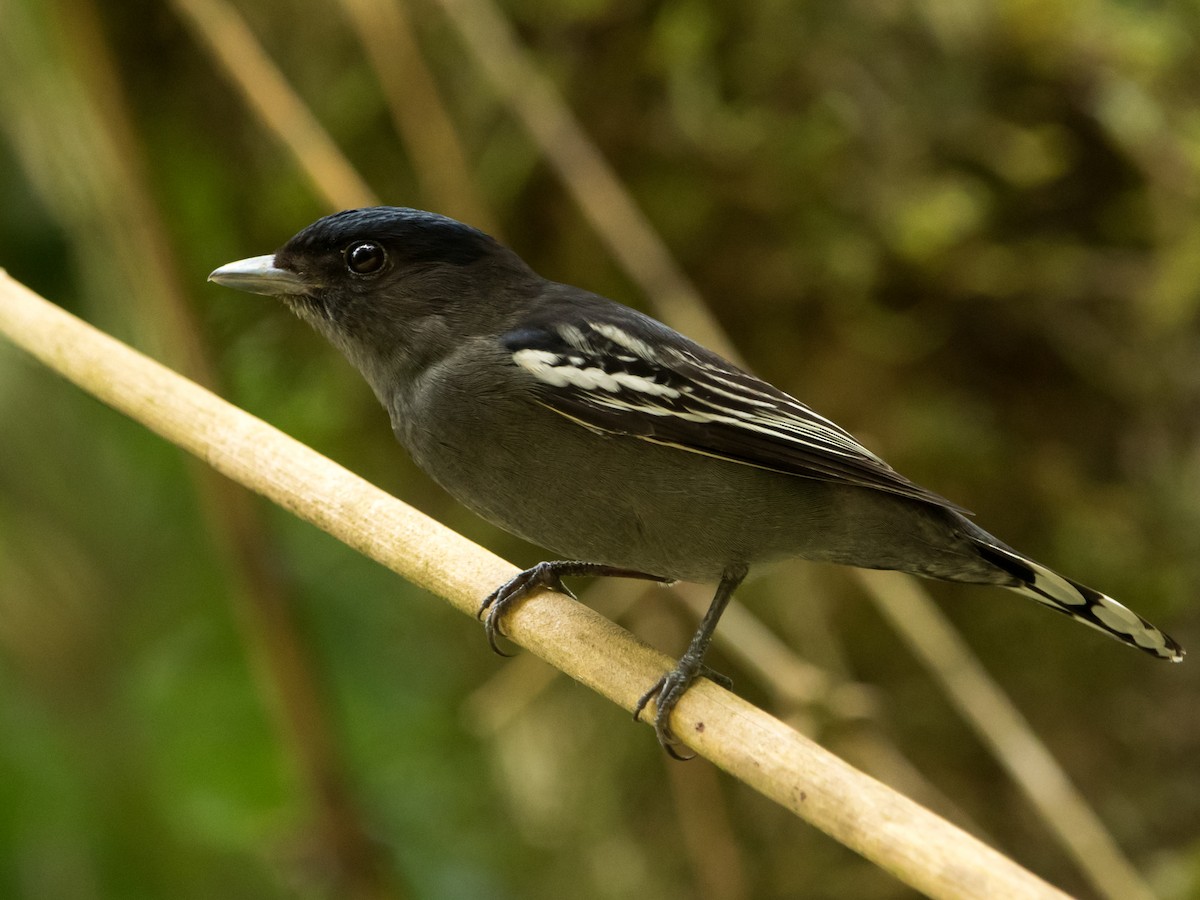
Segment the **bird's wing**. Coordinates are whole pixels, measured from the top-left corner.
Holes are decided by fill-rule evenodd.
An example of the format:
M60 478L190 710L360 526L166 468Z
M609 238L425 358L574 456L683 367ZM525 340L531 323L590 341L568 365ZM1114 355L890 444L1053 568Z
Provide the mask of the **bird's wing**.
M550 409L586 427L609 433L628 435L684 450L793 475L866 487L965 512L961 507L903 477L841 428L782 391L740 369L646 316L623 310L622 320L600 315L524 325L504 334L502 344L515 366L533 380L539 401Z

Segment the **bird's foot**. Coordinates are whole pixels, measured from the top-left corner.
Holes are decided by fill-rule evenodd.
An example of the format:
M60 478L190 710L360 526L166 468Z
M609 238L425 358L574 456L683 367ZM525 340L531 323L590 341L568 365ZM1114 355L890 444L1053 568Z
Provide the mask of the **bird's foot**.
M543 562L521 572L489 594L483 601L476 616L483 621L488 644L494 652L502 656L512 656L498 647L497 638L505 636L500 624L503 615L516 603L541 589L549 589L563 594L573 599L578 599L562 582L562 565L555 562Z
M498 655L511 656L498 647L497 636L505 636L500 624L501 618L516 603L541 589L549 589L563 594L573 599L578 599L562 582L562 577L585 576L604 576L646 580L661 583L672 583L670 578L594 562L561 560L543 562L520 573L487 596L481 605L477 615L483 621L489 645Z
M675 705L696 679L705 677L727 690L732 687L732 679L703 664L699 658L685 654L674 668L657 681L639 700L634 709L634 720L638 721L643 711L652 699L656 703L653 724L659 742L668 755L677 760L684 761L692 759L693 755L682 754L677 749L682 743L670 728L669 720Z

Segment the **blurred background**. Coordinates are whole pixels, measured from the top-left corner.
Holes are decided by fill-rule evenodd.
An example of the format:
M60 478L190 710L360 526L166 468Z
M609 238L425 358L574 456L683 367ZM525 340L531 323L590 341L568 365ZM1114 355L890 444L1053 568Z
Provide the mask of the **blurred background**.
M270 251L332 209L381 201L435 209L496 232L538 270L657 314L706 342L727 341L751 368L846 426L905 474L977 512L980 523L1020 549L1119 598L1200 653L1200 9L1194 3L1101 0L849 2L569 0L326 0L225 5L217 0L8 0L0 6L0 262L14 277L523 566L543 556L465 513L411 466L368 389L335 352L274 303L204 283L217 264ZM0 341L0 897L893 898L909 889L703 761L674 764L627 714L525 655L507 661L488 652L480 627L311 527L235 487ZM900 637L867 586L847 570L791 564L751 582L740 595L753 621L724 623L712 661L749 698L1078 896L1200 898L1200 662L1168 667L999 590L930 585L937 604L1030 726L1016 746L1045 746L1080 793L1073 797L1027 753L996 754L957 708L1016 735L982 695L948 699L916 634ZM669 653L679 653L696 615L668 592L615 582L589 590L587 600Z

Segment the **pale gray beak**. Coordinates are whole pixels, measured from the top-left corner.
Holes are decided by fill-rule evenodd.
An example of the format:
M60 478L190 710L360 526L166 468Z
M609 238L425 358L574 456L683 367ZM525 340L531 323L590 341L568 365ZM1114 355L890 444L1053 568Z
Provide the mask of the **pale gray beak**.
M219 267L210 274L208 280L224 286L249 292L271 296L305 294L313 287L295 273L275 266L275 255L266 255L236 261Z

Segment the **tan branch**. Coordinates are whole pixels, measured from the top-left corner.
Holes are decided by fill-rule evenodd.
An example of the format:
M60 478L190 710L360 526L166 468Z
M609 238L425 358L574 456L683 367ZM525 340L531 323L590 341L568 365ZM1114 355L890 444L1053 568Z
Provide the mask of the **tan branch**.
M77 319L0 272L0 332L29 353L114 408L210 463L216 470L258 492L472 616L482 595L516 571L512 566L270 426ZM675 711L671 726L694 750L912 886L934 897L1064 897L1058 891L984 844L855 769L745 701L705 680L686 693ZM628 710L641 694L672 662L586 607L549 591L530 598L510 615L507 628L514 641Z
M36 18L0 12L0 53L10 65L12 76L0 90L1 129L21 135L16 158L73 243L87 284L121 284L113 293L127 306L143 340L161 348L196 381L212 385L216 379L184 290L168 227L153 196L135 121L94 0L56 0L55 15ZM362 900L401 896L400 880L370 836L363 811L356 798L312 657L294 614L294 597L271 561L270 536L262 522L264 503L196 461L187 467L216 549L229 569L229 599L266 707L275 720L286 754L307 790L314 844L341 896ZM43 102L47 90L53 90L55 102Z
M892 573L855 570L855 574L889 621L938 682L965 721L985 743L1093 885L1099 895L1114 900L1152 900L1154 894L1119 849L1104 826L1014 704L996 684L918 582Z

